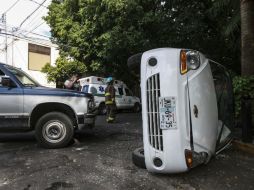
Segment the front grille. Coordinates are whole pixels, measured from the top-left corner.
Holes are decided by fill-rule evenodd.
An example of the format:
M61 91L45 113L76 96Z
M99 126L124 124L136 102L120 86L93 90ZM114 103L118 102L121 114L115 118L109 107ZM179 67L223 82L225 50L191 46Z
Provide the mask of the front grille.
M155 149L163 151L163 142L162 131L160 128L160 122L159 107L160 87L160 74L156 74L148 78L146 86L147 94L147 107L148 121L149 141L150 143Z

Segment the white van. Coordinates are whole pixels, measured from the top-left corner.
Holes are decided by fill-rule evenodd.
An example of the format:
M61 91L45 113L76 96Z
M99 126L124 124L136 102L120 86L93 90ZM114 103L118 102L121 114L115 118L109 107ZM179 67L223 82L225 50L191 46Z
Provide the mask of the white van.
M212 73L211 66L218 64L207 58L201 53L197 51L183 49L165 48L161 48L148 51L131 57L128 61L129 67L140 67L141 82L143 134L144 149L136 149L139 151L134 151L133 162L141 167L146 167L150 172L167 173L176 173L186 171L200 164L208 162L212 156L226 146L231 140L231 133L232 125L225 120L232 112L226 110L230 89L227 88L228 80L224 80L223 75L216 77ZM143 164L140 159L142 155L142 153L145 160ZM216 88L221 88L218 94ZM226 72L221 71L222 74Z
M79 82L81 87L81 91L84 92L93 94L94 96L96 106L95 106L98 110L100 115L101 114L106 114L105 97L105 90L107 85L105 84L106 78L99 77L95 76L92 76L88 77L79 79ZM114 85L116 92L116 102L117 110L129 109L133 109L134 112L138 112L141 110L141 106L140 99L137 97L133 96L132 92L131 91L126 85L123 81L118 80L114 80Z

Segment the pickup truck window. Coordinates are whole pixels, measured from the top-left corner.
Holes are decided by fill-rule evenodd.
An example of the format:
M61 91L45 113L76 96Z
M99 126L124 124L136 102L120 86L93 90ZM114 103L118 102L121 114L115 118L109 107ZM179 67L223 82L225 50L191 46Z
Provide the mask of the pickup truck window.
M18 80L25 86L40 86L39 83L38 83L33 79L26 74L26 73L21 70L10 66L6 66L7 69L14 75L15 75Z
M2 76L6 75L0 70L0 88L2 85Z

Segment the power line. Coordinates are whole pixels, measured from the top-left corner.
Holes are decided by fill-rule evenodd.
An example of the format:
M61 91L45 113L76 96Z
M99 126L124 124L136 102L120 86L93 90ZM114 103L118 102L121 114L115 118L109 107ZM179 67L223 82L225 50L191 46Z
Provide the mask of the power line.
M20 0L18 0L8 8L3 14L4 14L11 10Z
M43 24L45 23L45 21L41 23L35 27L31 30L29 31L23 30L20 32L25 32L26 34L25 35L31 34L42 37L46 38L50 38L52 36L46 36L48 35L39 34L34 32L32 32Z
M47 44L36 41L30 40L32 39L26 36L21 37L13 34L5 33L1 33L0 31L0 35L3 34L10 36L12 36L22 39L29 41L33 41L32 42L48 46L49 46L51 45ZM83 48L81 48L77 46L73 46L69 44L58 44L60 45L56 45L60 48L59 46L70 48L78 48L80 50L86 50ZM39 40L43 40L44 39L40 39L36 38ZM41 34L36 34L39 35Z
M8 43L7 35L5 35L5 52L6 56L5 54L6 64L8 61L8 53L7 50L8 52L7 41ZM2 16L2 20L1 18L3 25L4 23L5 32L7 32L7 28L6 17L6 13L3 13Z
M27 28L32 28L33 26L38 24L38 21L41 21L42 16L44 9L40 9L40 11L37 11L37 13L33 15L33 19L31 16L30 22L27 22L25 26Z
M39 2L32 0L28 0L36 4L40 5L40 4L41 3L37 3ZM41 6L48 9L48 7L43 5L41 5Z
M38 10L47 0L45 0L40 4L39 5L31 14L30 14L23 20L19 26L19 29L24 23L25 22Z
M46 22L44 21L38 25L28 32L29 33L31 33L32 32Z
M33 38L35 39L27 37L26 36L22 37L12 34L6 33L0 33L0 36L6 36L4 35L15 37L19 39L21 39L35 43L42 45L49 46L47 47L51 47L51 45L50 44L37 41L34 41L37 39ZM38 39L36 40L44 40L42 39L36 38ZM48 42L50 42L49 40Z
M8 44L7 43L7 47L8 47L15 42L13 41L11 42ZM3 52L5 52L5 48L1 48L3 49L0 49L0 53Z
M17 28L14 26L7 25L7 27L10 33L11 32L20 32L15 34L17 35L18 34L26 33L26 35L30 33L34 35L43 37L48 38L52 37L50 36L49 36L33 32L34 30L44 23L46 22L44 20L43 22L36 26L36 27L29 31L22 29L22 30ZM0 27L2 24L2 27L5 27L5 25L1 23L0 22ZM0 34L1 32L1 26L0 28Z

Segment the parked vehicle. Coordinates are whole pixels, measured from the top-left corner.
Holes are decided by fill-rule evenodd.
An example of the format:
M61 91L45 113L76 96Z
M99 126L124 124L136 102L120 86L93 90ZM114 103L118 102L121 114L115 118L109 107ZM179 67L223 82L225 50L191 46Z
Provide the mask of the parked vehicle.
M128 64L130 68L140 67L141 83L142 105L143 135L144 149L140 148L133 152L133 162L141 167L146 167L149 172L168 173L173 173L184 172L200 164L208 163L212 156L227 146L232 138L231 134L232 122L227 122L226 118L233 114L232 109L227 109L233 106L228 100L232 100L232 94L231 81L224 68L218 64L211 60L206 58L203 54L197 51L185 49L163 48L152 50L129 57ZM222 73L218 75L212 74L211 65ZM142 163L142 156L145 163ZM220 90L217 94L215 90Z
M94 100L92 95L87 93L78 92L70 90L47 88L40 85L28 75L20 69L4 64L0 63L0 132L11 132L35 130L35 135L38 142L41 146L48 148L59 148L67 146L69 142L73 139L74 130L79 128L80 129L86 126L93 127L94 125L96 115L92 113L94 106Z
M81 88L81 91L84 92L93 94L95 101L95 106L98 110L100 112L98 113L103 115L106 114L105 97L105 90L107 85L105 84L106 79L101 77L93 76L88 77L79 79L80 84ZM123 81L118 80L114 80L114 85L116 92L116 106L118 110L129 109L133 109L134 112L139 112L141 109L140 99L138 97L134 96L132 92Z

